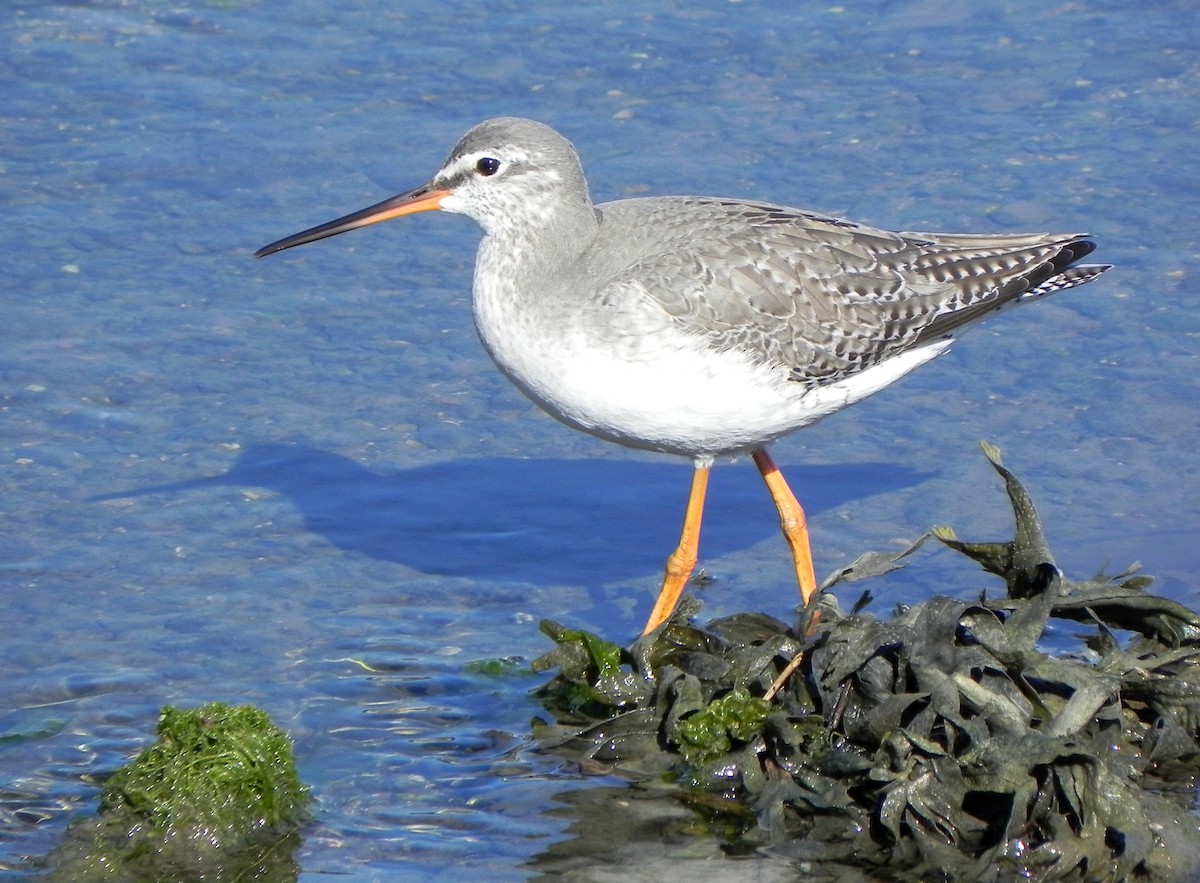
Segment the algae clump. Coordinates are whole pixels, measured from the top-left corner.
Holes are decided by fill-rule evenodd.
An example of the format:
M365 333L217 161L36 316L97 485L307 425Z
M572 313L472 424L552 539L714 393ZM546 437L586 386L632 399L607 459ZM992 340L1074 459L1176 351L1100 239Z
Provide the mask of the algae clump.
M727 855L764 851L795 861L809 879L945 880L996 883L1020 879L1074 883L1111 880L1175 883L1200 879L1200 824L1193 811L1200 781L1200 614L1146 590L1151 582L1135 570L1072 581L1056 566L1030 495L990 445L984 454L1004 483L1016 526L1011 541L963 542L948 528L934 528L932 536L1004 581L1004 597L933 597L882 616L868 614L869 592L845 615L827 592L790 625L763 614L739 614L700 625L691 621L699 606L686 595L672 619L599 665L584 649L600 642L550 622L541 627L558 645L532 666L559 673L537 692L553 721L535 721L534 735L540 744L591 772L615 772L635 783L637 820L672 818L673 802L687 806L719 832ZM823 590L895 571L924 541L896 553L869 553L826 579ZM1074 623L1071 649L1047 647L1046 631L1062 619Z
M749 742L762 731L770 710L770 703L741 688L735 688L723 697L713 700L708 706L684 720L679 728L681 754L688 763L697 764L713 760L729 752L735 740L742 743Z
M298 829L308 818L309 793L298 777L290 739L260 708L212 703L191 710L164 707L157 729L158 741L104 782L98 817L74 824L60 848L49 858L50 878L90 881L159 881L223 879L271 881L294 880L299 870L291 856L300 843Z

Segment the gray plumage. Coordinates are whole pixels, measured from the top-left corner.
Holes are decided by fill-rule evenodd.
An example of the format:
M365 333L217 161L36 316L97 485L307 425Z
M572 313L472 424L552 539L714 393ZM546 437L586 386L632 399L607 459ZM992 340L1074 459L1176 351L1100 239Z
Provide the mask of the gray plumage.
M814 385L841 379L904 350L946 336L1007 305L1088 282L1109 267L1103 265L1071 266L1095 248L1085 236L1044 234L983 236L888 232L809 212L763 203L695 197L670 197L619 201L599 206L603 227L621 229L622 252L631 260L609 285L640 279L685 332L705 336L716 349L741 349L788 368L794 381Z

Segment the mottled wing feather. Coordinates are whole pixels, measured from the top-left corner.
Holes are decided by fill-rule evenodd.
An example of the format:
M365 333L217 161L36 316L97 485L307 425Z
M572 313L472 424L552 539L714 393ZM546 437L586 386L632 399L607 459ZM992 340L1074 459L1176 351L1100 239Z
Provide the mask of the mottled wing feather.
M1093 245L1081 236L1028 235L982 236L887 232L815 214L759 203L683 197L650 201L632 200L601 206L607 221L628 230L623 252L634 260L608 283L617 290L638 283L680 326L707 339L714 348L744 350L763 360L789 368L793 379L814 386L839 380L913 346L944 337L1003 305L1090 281L1107 267L1066 268L1092 250Z

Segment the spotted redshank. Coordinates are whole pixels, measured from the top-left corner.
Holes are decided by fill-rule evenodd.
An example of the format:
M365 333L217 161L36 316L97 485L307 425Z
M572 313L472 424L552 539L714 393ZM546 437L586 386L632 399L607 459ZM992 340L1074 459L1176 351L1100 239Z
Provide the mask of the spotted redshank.
M695 566L708 473L716 458L749 452L770 489L792 554L803 604L817 591L804 512L766 450L767 444L888 386L948 348L955 334L994 311L1089 282L1109 266L1077 264L1095 245L1080 234L958 235L890 232L807 211L741 199L657 196L593 205L577 153L564 137L542 123L498 117L471 128L428 183L352 214L279 240L257 251L256 258L402 215L439 210L468 215L484 228L474 273L473 310L480 339L500 370L535 403L567 425L626 446L687 456L695 467L681 538L667 562L662 588L644 631L650 632L670 616Z

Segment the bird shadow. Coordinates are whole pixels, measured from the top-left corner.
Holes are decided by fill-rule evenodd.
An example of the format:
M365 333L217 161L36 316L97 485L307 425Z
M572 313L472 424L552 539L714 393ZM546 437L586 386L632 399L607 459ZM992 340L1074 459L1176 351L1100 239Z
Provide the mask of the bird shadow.
M344 457L304 444L269 443L247 446L225 474L104 495L96 500L183 492L212 485L265 488L288 498L303 517L306 528L341 549L401 564L430 575L513 580L542 585L600 584L657 572L677 540L692 469L685 461L588 459L584 460L499 458L456 460L394 471L375 471ZM710 559L751 546L778 530L778 519L768 494L752 465L744 463L714 470L705 514L704 557ZM785 470L810 516L855 499L916 484L927 476L895 464L857 464L792 467Z

